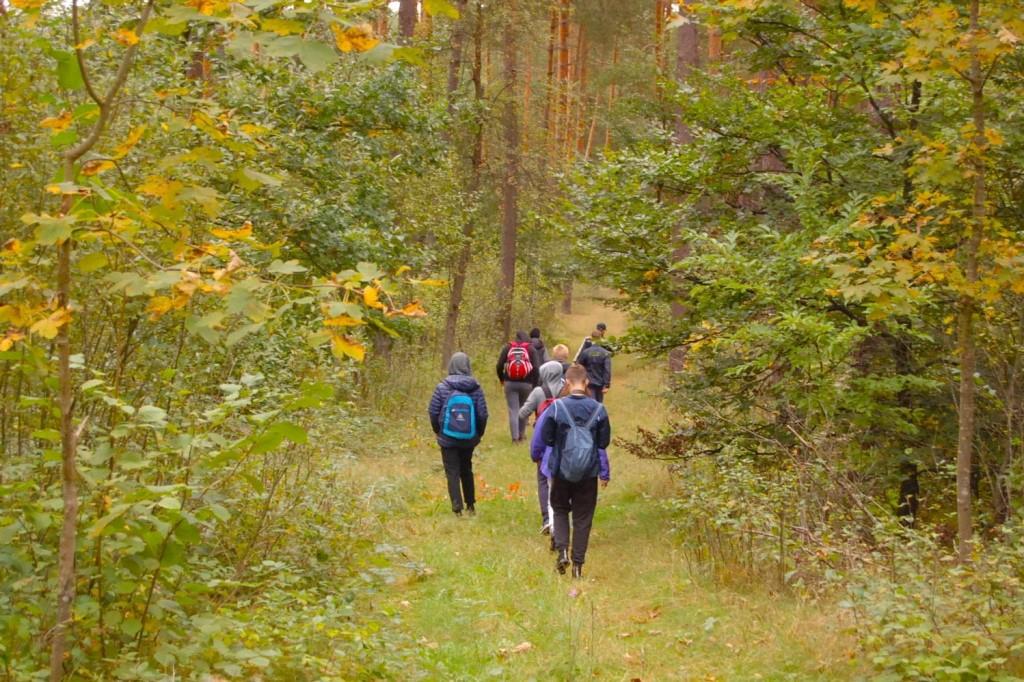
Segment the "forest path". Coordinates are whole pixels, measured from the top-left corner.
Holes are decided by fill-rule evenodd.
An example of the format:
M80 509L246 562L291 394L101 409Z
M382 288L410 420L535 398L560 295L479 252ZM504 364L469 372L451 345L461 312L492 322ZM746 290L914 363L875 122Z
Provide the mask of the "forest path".
M399 580L385 598L420 644L420 663L430 680L656 680L841 679L849 677L853 645L840 631L835 611L784 596L725 588L691 574L670 530L670 514L659 504L680 485L661 463L638 460L619 448L611 447L612 482L600 495L583 582L575 582L553 571L554 557L539 529L534 470L525 446L510 443L506 411L489 357L473 358L474 372L487 391L491 417L486 437L474 458L478 498L476 518L456 518L450 511L439 454L423 418L417 415L417 432L381 465L392 494L403 505L385 524L390 541L421 567ZM667 414L657 395L663 384L661 369L641 358L618 355L614 360L612 389L606 398L615 436L632 437L637 427L659 428ZM574 350L597 321L608 322L610 335L625 332L625 317L592 299L579 300L577 314L563 317L557 333L546 335L549 348L562 339Z

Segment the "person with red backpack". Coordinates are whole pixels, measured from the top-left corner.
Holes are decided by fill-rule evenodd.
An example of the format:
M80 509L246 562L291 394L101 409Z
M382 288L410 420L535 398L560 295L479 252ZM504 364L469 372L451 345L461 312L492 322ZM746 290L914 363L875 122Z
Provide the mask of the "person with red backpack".
M496 367L498 379L502 383L508 408L510 431L513 443L524 441L526 420L519 417L520 408L538 382L539 360L529 337L524 331L517 331L514 340L505 345L499 355Z
M472 467L473 451L483 436L487 426L488 414L485 397L482 388L472 375L469 357L465 353L459 352L452 355L448 369L448 376L437 385L427 411L441 452L453 513L461 517L464 505L470 516L475 515L475 484Z
M528 419L531 414L536 414L535 429L539 429L543 413L560 395L563 384L563 371L561 362L555 360L544 363L539 369L539 384L531 393L519 411L520 420ZM541 533L546 534L550 532L551 524L549 498L549 476L541 470L541 457L537 456L531 445L531 455L537 466L538 499L540 507L542 522Z

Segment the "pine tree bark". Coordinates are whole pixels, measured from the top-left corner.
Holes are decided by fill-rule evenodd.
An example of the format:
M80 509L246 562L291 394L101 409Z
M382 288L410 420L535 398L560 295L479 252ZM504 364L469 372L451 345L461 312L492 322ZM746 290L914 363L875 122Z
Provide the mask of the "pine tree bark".
M400 41L403 45L411 43L414 35L418 17L418 0L400 0L399 6L398 17Z
M519 216L518 207L520 156L520 134L517 107L518 63L516 25L513 19L516 4L514 0L509 1L509 16L506 21L503 40L503 60L506 97L503 114L505 165L502 182L502 218L500 320L505 339L510 338L514 297Z
M446 368L450 357L455 351L459 321L471 259L476 215L469 215L462 229L463 243L452 272L452 287L446 317L445 330L442 342L441 367ZM479 118L484 92L482 77L483 38L484 32L482 1L477 0L474 15L474 31L472 79L476 106L474 110ZM475 123L468 181L466 189L469 196L473 196L480 190L483 161L483 123L478 117ZM450 63L449 76L449 107L451 107L455 92L458 88L458 68L452 69ZM461 26L456 31L464 43L467 0L459 0ZM461 65L463 44L459 43L457 52L453 49L452 61L458 60Z
M965 284L958 303L958 350L960 365L958 436L956 475L958 533L958 558L961 563L968 563L971 558L973 541L972 490L971 482L976 410L976 314L975 291L978 280L978 255L987 221L987 186L986 167L983 151L987 145L984 100L985 77L977 45L972 41L969 80L972 97L973 145L973 186L972 209L964 246ZM977 40L980 23L980 0L970 0L970 33Z

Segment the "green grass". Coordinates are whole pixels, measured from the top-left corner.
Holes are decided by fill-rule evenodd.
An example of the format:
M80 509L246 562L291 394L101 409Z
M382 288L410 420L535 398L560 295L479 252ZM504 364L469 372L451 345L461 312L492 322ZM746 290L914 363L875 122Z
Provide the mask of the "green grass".
M641 461L612 448L612 484L601 492L583 581L577 584L553 571L554 558L539 530L534 471L525 448L509 441L504 406L485 359L477 360L477 374L486 387L493 414L487 437L475 457L478 491L477 518L456 518L450 512L439 455L423 418L417 419L407 437L358 474L385 479L404 504L384 523L389 543L401 545L418 570L409 570L386 599L421 646L421 663L428 679L459 680L496 679L519 680L725 680L850 679L859 671L852 640L845 634L838 610L828 603L809 603L759 587L728 588L692 576L669 531L669 520L657 502L670 494L685 494L685 481L674 480L663 464ZM659 369L636 358L616 357L614 385L606 398L616 436L630 436L638 425L658 427L666 415L656 396L661 381ZM587 302L580 314L564 319L564 337L578 340L597 318L606 319L613 331L625 328L621 315Z

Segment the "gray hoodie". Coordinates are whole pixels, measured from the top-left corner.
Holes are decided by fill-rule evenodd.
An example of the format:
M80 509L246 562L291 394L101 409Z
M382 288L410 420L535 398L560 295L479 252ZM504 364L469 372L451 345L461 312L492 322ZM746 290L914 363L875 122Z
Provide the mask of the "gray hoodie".
M548 396L544 392L545 386L550 396L557 398L562 389L563 383L563 368L561 363L557 361L549 361L539 367L539 377L540 385L532 390L526 401L520 409L518 414L521 420L527 419L531 413L535 413Z

